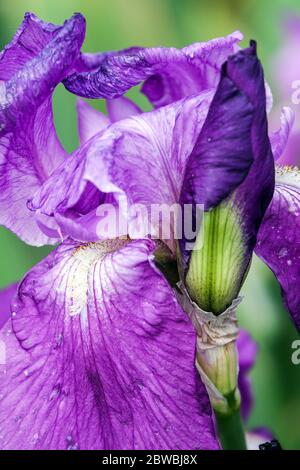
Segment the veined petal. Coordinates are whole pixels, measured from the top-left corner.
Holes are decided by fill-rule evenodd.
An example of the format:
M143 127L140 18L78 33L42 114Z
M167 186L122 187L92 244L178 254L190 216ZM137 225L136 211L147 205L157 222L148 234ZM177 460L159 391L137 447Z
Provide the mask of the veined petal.
M250 371L254 365L256 360L257 350L257 345L248 332L241 330L239 336L237 340L238 356L239 360L239 371L238 384L241 395L241 409L243 418L246 422L250 414L253 404L253 394L252 390L251 381L248 375Z
M16 293L17 288L17 284L13 284L9 286L0 291L0 330L10 317L11 313L11 302L13 298Z
M148 78L143 85L141 90L155 107L160 107L187 96L194 93L198 93L206 89L215 88L218 84L222 65L230 55L236 52L239 48L238 43L242 40L243 36L238 30L226 37L217 38L204 43L195 43L182 49L184 56L180 61L171 62L165 67L153 76Z
M86 241L86 224L81 232L75 229L74 223L81 223L79 218L96 210L104 201L120 204L125 200L128 206L135 204L143 204L147 210L154 204L164 204L168 207L179 202L179 196L186 163L204 122L213 94L211 90L148 113L144 113L115 123L95 137L62 164L44 184L41 190L32 201L31 208L49 216L62 220L60 216L71 218L73 223L68 225L68 229L74 229L66 234ZM77 210L84 200L88 184L94 188L94 197L87 206L88 212ZM89 240L96 240L102 238L95 229L89 236ZM172 230L170 229L169 243L174 248ZM152 227L159 237L159 222ZM97 228L97 219L93 223L90 219L91 227Z
M5 48L0 57L1 101L0 122L1 126L0 137L0 223L6 226L28 243L39 245L50 242L38 228L34 219L34 214L27 209L27 202L42 183L63 160L66 155L59 142L54 129L51 101L51 95L56 85L69 73L73 63L77 59L84 36L85 28L84 18L79 14L74 15L60 27L43 22L31 14L27 14L24 21L10 45Z
M150 241L129 242L121 239L79 246L70 241L63 244L27 274L20 286L12 320L14 334L8 335L5 327L0 338L6 343L7 362L1 375L0 394L1 448L6 449L218 449L208 399L194 367L195 355L195 333L188 319L177 303L170 287L154 266L153 255L154 244Z
M255 251L262 260L270 267L277 279L281 287L284 303L299 331L300 331L300 294L299 290L300 274L299 262L300 258L300 243L299 239L300 227L300 174L298 169L289 167L277 167L276 172L276 182L274 194L272 201L267 211L258 234L258 240Z
M89 98L103 98L112 99L120 96L132 87L146 80L143 86L142 91L156 108L216 86L218 82L221 66L228 56L238 50L237 44L242 38L242 34L238 31L226 37L215 39L206 43L196 43L182 49L168 48L139 48L108 54L105 58L101 53L96 57L92 66L89 71L78 72L71 75L64 81L66 88L77 95Z

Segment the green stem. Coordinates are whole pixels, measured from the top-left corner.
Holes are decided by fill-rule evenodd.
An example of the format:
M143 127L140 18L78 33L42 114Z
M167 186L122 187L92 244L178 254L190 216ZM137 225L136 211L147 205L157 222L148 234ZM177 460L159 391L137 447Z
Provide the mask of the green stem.
M218 411L214 410L216 419L219 436L221 444L223 450L247 450L245 438L245 433L239 407L229 413L225 414Z

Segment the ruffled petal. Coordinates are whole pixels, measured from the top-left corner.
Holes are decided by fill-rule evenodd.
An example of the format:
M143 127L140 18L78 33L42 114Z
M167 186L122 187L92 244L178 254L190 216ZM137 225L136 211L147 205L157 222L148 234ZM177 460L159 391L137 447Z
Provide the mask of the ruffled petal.
M61 165L45 183L40 191L32 201L31 208L56 219L59 224L67 217L69 221L68 226L64 223L65 234L81 240L96 240L104 237L96 230L100 218L97 214L97 208L104 202L113 202L121 206L125 201L130 208L133 204L143 204L147 210L154 204L164 204L171 206L179 202L179 196L186 163L202 127L214 92L207 92L148 113L144 113L118 122L112 125L104 132L96 136ZM86 207L87 212L78 209L83 203L87 193L89 187L89 203ZM153 224L153 232L158 235L159 225ZM172 248L173 233L169 238ZM86 226L86 218L91 215L89 222Z
M17 288L17 284L13 284L0 291L0 330L10 317L11 313L11 302L13 298L16 293Z
M118 204L125 198L128 205L143 204L147 209L154 204L165 204L169 206L180 202L184 204L205 204L206 210L215 205L228 195L245 177L254 158L260 150L255 139L252 135L252 122L261 103L253 99L253 94L260 93L262 100L265 104L264 81L262 71L256 76L254 72L259 65L254 48L250 49L229 61L230 73L224 66L223 77L212 102L213 91L206 92L151 112L120 121L96 138L67 164L65 169L60 168L44 186L41 192L32 202L32 208L50 216L67 216L73 223L64 224L65 235L86 240L86 225L81 229L69 232L82 214L67 213L82 197L85 181L91 183L103 194L110 194ZM100 199L99 193L95 193L97 204L89 206L91 211L96 210ZM94 232L88 240L103 238ZM93 217L93 222L89 227L97 228L97 222ZM170 247L174 249L171 228ZM224 149L227 149L228 158L224 158ZM245 56L245 63L238 62ZM155 234L161 237L161 233Z
M246 422L250 414L253 404L253 395L251 381L248 376L249 372L255 364L257 352L257 345L246 330L241 330L238 338L237 343L239 362L239 371L238 384L241 395L241 409L243 418Z
M0 223L12 230L21 238L28 243L40 245L50 241L37 227L33 214L27 209L27 202L43 182L64 159L65 153L59 142L54 129L51 101L51 95L55 87L69 72L78 55L85 34L85 20L79 13L73 16L61 27L42 22L32 14L27 14L24 21L9 46L5 48L0 57L1 101L0 122L1 126L0 137Z
M106 128L111 123L108 117L99 111L98 111L84 101L78 98L77 103L78 131L81 146L92 137Z
M222 65L228 57L238 49L237 43L242 39L242 34L238 31L226 37L215 39L206 43L196 43L180 50L173 48L137 48L117 53L109 53L106 58L101 54L96 57L93 64L95 68L88 71L78 72L71 75L64 81L66 88L77 95L89 98L104 98L111 99L121 96L132 87L146 80L143 86L142 91L156 108L216 86L219 80L219 74Z
M12 320L13 335L4 327L0 339L6 343L7 365L2 367L0 390L1 396L0 406L1 448L7 449L217 449L218 445L215 435L208 398L195 369L195 334L189 320L178 305L170 287L154 266L153 255L154 244L150 241L113 240L108 242L79 246L71 242L64 243L27 274L20 286Z
M243 39L243 35L237 31L226 37L214 39L205 43L196 43L182 49L184 56L180 61L171 62L165 67L153 76L148 78L143 85L141 90L155 107L160 107L187 96L194 93L198 93L206 89L215 88L218 84L222 65L228 58L231 54L235 53L239 48L237 43Z
M276 182L274 194L272 201L267 211L258 234L258 240L255 251L262 260L271 268L281 287L284 303L299 331L300 331L300 294L299 290L300 274L300 268L299 264L300 256L300 242L299 238L300 228L300 173L296 168L282 167L277 167L276 176Z

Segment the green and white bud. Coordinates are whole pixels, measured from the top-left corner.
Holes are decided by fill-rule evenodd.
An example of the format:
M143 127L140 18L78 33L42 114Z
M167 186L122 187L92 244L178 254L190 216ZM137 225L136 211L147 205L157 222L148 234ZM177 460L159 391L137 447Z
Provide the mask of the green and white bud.
M247 255L247 245L244 240L243 225L237 205L232 197L225 200L212 210L204 213L203 226L197 237L195 245L190 257L188 268L184 275L183 281L191 299L203 310L212 312L217 316L226 310L238 295L249 266L249 261Z

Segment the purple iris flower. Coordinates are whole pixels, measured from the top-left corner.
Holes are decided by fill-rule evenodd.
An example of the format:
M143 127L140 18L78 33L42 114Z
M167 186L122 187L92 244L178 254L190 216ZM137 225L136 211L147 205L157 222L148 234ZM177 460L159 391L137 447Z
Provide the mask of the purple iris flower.
M238 294L250 264L253 251L257 253L273 271L281 286L285 303L298 329L300 325L299 308L300 298L297 287L299 276L298 262L299 248L296 240L299 204L299 177L297 171L279 167L275 171L274 162L284 151L293 121L293 112L287 107L282 110L281 127L268 138L266 107L271 102L254 44L230 57L222 68L225 51L236 50L237 35L204 45L196 45L180 51L171 49L139 49L108 55L90 71L76 72L65 80L65 86L73 92L89 98L97 96L112 98L118 96L140 81L144 81L142 89L158 109L120 121L97 134L56 169L30 202L30 210L50 220L47 224L58 224L57 233L80 240L92 241L97 239L97 209L104 201L114 201L117 205L125 198L130 204L139 203L146 205L202 202L207 212L222 202L237 219L236 237L239 241L239 252L235 260L228 260L232 267L229 271L232 290L221 294L224 298L218 307L204 302L204 310L223 312ZM190 94L185 86L188 73L193 80L198 76L198 94ZM180 243L185 277L189 268L191 252L187 254ZM177 89L180 96L171 94L175 78L179 83ZM213 66L204 53L212 50ZM161 108L156 96L164 97ZM214 80L207 81L214 69ZM191 297L201 305L193 291ZM175 245L170 242L169 247L174 253ZM173 53L175 65L169 64ZM88 193L88 208L84 204ZM178 66L183 73L178 76Z
M21 282L12 304L12 313L1 330L1 344L5 345L6 364L1 364L1 390L0 415L2 448L85 449L120 448L219 449L206 391L195 369L195 333L186 315L178 304L171 288L154 263L155 243L150 240L107 240L103 242L84 243L68 239L44 260L30 271ZM89 169L84 154L90 151L92 138L72 156L67 156L57 138L53 124L51 97L54 87L84 60L79 54L84 34L84 19L77 14L60 27L45 23L28 13L13 41L3 52L0 61L3 106L1 112L1 222L15 232L25 241L38 245L58 241L56 237L51 238L40 229L46 227L52 235L56 231L61 236L63 230L55 219L52 232L48 214L42 210L36 215L28 201L58 172L72 172L72 183L78 183L79 198L70 209L74 220L79 212L83 216L104 199L99 189L82 174L78 179L73 170L83 163L83 170ZM190 153L205 116L213 94L209 92L189 99L185 106L176 104L148 115L151 125L165 125L166 137L171 130L178 142L178 163ZM83 115L90 117L94 113L81 102L79 108L80 135L83 142L94 132L86 119L80 122ZM186 141L174 127L176 119L183 126L182 112L195 113ZM122 98L118 105L109 104L111 121L124 117L124 108L137 108ZM131 150L138 125L147 125L147 117L131 130L130 121L121 128ZM103 142L107 150L116 145L115 136L121 132L115 125L109 127L112 137L104 135ZM90 124L102 135L103 120L98 114L99 122ZM61 189L58 177L54 198L67 190L65 183ZM150 128L150 138L155 139L155 133ZM142 150L137 140L136 152ZM104 171L102 177L106 185L106 176ZM68 220L69 212L63 216Z
M149 206L155 203L204 203L207 212L230 198L233 210L239 213L243 235L240 260L235 277L233 296L237 295L255 247L274 271L284 290L287 305L299 326L298 293L289 287L298 280L296 268L297 245L281 246L286 229L286 212L294 225L298 221L290 206L298 202L297 179L293 173L284 174L274 190L274 164L267 128L265 82L254 44L237 53L239 34L182 49L139 49L93 55L80 54L85 28L84 18L77 13L60 27L45 23L28 13L12 41L0 56L1 110L0 222L27 242L36 245L63 241L51 254L24 277L12 302L12 314L0 331L0 340L6 349L6 362L0 366L1 382L0 418L1 448L84 449L219 449L207 393L194 367L196 335L171 286L157 266L160 255L159 244L150 239L130 240L126 237L99 241L97 211L104 203L111 202L121 210L124 200ZM118 98L118 102L108 102L110 121L80 101L78 106L81 147L68 156L58 141L53 123L51 96L56 85L62 81L70 91L86 97ZM146 95L157 109L145 114L121 95L141 81ZM279 130L272 140L275 152L285 144L286 133ZM181 254L185 276L192 260L181 245ZM169 239L169 260L175 253L175 241ZM274 257L269 240L278 252Z

